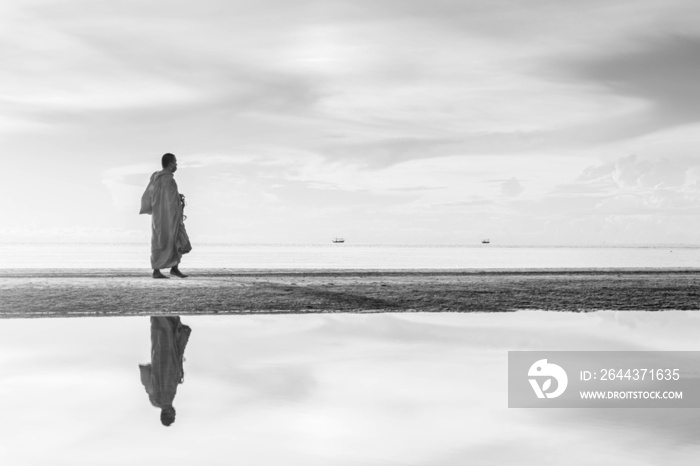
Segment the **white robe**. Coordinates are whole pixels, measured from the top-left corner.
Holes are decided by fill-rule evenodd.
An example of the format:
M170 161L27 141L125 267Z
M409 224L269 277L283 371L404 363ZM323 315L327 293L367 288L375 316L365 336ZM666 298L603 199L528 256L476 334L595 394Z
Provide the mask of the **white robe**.
M183 204L172 172L168 170L164 170L153 173L142 197L140 214L152 214L151 265L153 269L159 269L177 266L180 262L182 255L190 251L191 247L183 222Z

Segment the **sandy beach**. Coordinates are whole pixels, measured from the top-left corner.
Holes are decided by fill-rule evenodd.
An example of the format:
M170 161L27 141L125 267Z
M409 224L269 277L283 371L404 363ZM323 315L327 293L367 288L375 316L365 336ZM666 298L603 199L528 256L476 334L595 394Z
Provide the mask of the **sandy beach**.
M700 270L524 270L400 271L218 270L206 272L198 271L185 279L153 280L147 270L64 269L60 270L15 269L0 271L0 316L7 318L148 315L168 314L191 315L270 313L377 312L506 312L529 309L556 311L585 312L600 310L699 310L698 287Z

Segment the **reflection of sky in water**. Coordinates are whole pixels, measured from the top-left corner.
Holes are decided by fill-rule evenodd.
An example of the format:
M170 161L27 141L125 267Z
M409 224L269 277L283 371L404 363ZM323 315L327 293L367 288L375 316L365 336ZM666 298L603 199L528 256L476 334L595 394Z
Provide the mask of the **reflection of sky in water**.
M118 318L7 320L0 322L0 463L4 465L47 464L228 464L371 465L556 464L695 464L700 453L700 411L689 409L507 409L507 350L699 350L700 314L678 312L565 314L521 311L513 314L414 314L181 317L194 330L186 351L185 379L176 396L177 421L170 428L163 427L140 382L138 364L150 360L149 318Z

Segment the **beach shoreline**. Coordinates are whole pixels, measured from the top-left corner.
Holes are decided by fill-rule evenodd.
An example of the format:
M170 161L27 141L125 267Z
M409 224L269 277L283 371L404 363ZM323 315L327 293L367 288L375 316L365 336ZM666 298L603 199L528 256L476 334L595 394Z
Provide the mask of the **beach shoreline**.
M0 318L10 318L152 315L207 315L236 314L424 312L508 312L537 309L546 311L587 312L602 310L700 310L698 287L700 269L490 269L428 270L219 269L207 271L195 270L185 279L153 280L148 269L0 269Z

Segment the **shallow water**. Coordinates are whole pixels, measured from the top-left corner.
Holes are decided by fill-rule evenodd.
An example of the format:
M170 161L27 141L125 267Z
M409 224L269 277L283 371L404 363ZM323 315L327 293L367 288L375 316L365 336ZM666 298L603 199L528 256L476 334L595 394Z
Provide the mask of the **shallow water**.
M383 246L340 244L314 245L263 245L195 244L194 250L182 259L182 269L399 269L471 269L550 268L700 268L700 248L671 246L645 247L507 247L494 245L464 246ZM27 268L149 268L150 246L145 242L141 244L52 244L0 243L0 269Z
M617 465L695 464L700 453L700 418L694 409L507 409L507 350L699 350L700 314L688 312L602 312L586 314L531 312L507 314L432 314L225 316L181 317L193 330L185 355L185 378L175 396L176 422L170 427L161 426L158 409L152 407L139 377L138 364L151 360L150 323L148 317L0 320L0 366L3 376L0 386L0 462L10 465L179 464L406 465L518 464Z

